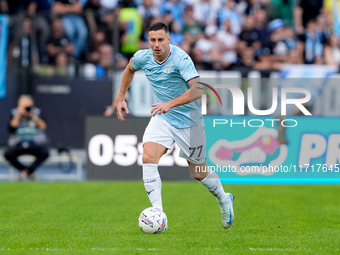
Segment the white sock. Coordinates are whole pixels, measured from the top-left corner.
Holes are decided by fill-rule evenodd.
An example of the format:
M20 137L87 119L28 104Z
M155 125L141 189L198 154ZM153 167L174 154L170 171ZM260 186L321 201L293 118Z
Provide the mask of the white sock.
M209 174L201 181L200 182L216 197L219 203L224 203L228 202L229 198L230 197L226 196L225 192L221 183L220 180L219 176L214 172L209 172Z
M161 187L162 185L160 176L158 170L158 165L156 164L143 164L143 179L144 185L150 201L153 207L163 210L162 203L161 191Z

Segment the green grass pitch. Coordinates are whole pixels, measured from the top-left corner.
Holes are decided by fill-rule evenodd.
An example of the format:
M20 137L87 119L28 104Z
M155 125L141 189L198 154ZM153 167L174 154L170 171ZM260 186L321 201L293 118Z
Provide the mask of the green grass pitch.
M37 183L0 183L0 254L225 254L329 254L340 253L340 185L224 185L225 190L233 193L235 197L234 207L235 219L233 226L225 231L221 226L219 208L215 198L201 184L194 182L163 182L163 205L169 221L169 231L156 235L145 234L140 231L137 223L140 212L150 206L142 181L130 182Z

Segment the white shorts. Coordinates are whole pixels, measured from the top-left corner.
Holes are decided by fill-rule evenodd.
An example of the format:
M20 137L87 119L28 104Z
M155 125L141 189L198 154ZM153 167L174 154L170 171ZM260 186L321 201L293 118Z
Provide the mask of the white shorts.
M193 127L180 129L172 127L168 122L157 116L152 117L145 131L143 138L143 145L147 142L152 142L163 145L166 149L171 149L175 141L180 148L179 156L186 159L194 164L201 164L205 162L206 158L206 141L205 136L204 125L203 121L198 125Z

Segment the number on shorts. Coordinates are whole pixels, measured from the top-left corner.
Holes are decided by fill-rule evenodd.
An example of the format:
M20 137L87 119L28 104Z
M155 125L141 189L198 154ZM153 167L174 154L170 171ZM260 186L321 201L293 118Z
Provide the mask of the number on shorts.
M203 146L204 145L201 145L197 147L189 147L189 150L193 150L192 151L189 157L191 158L195 152L197 148L199 151L197 158L198 157L199 158L201 154Z

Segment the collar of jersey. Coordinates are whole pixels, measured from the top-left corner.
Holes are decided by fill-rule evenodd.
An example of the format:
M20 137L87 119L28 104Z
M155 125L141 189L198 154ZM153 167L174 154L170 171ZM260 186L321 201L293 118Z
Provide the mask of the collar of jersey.
M170 49L169 53L167 57L164 61L160 62L158 62L154 57L155 62L159 64L160 65L164 64L167 60L171 54L172 50L172 46L170 43Z

